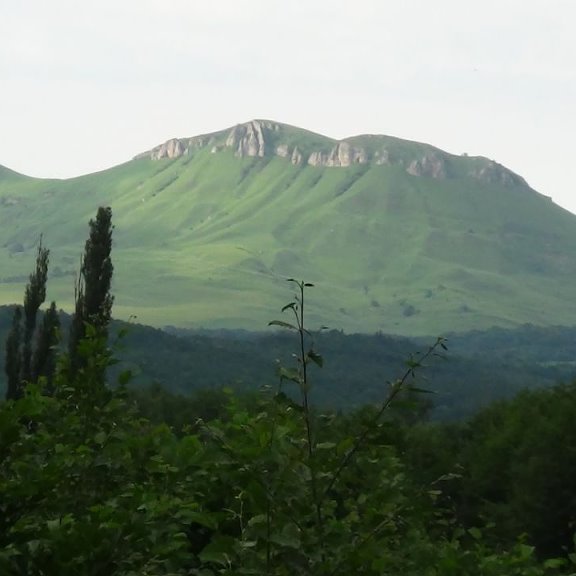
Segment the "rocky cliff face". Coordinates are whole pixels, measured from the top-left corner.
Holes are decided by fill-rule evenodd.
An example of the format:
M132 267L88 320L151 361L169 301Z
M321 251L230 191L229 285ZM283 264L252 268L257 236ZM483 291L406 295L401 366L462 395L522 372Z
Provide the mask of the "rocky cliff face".
M443 179L447 177L446 163L441 154L434 152L426 153L422 156L411 161L406 169L408 173L415 176L428 177L436 179Z
M236 156L241 157L249 156L254 157L264 157L266 154L267 144L263 131L278 130L279 125L269 122L253 121L246 124L238 125L231 130L225 142L225 147L233 149Z
M367 164L369 161L368 155L365 149L352 146L344 140L336 144L329 153L323 153L320 151L315 151L310 154L307 161L308 164L314 166L337 167L348 167L354 164Z
M397 165L413 176L437 179L451 178L450 163L459 161L456 157L431 146L414 144L414 154L397 154L385 137L372 136L369 148L355 143L359 138L336 141L328 138L324 139L325 146L305 150L306 146L292 143L295 138L286 138L286 126L275 122L264 120L254 120L221 132L184 139L172 139L157 147L134 158L166 159L175 159L181 156L191 154L200 149L207 148L214 154L226 149L232 150L237 157L257 157L261 158L275 156L285 159L297 166L305 165L335 168L357 165ZM508 186L526 184L522 178L497 163L484 158L465 158L468 168L465 172L469 176L493 184Z

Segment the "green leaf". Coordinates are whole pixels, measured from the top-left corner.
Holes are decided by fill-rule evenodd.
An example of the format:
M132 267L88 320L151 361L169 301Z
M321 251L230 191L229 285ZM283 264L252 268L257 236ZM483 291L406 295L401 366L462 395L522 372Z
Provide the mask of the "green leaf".
M354 439L351 437L346 437L338 443L337 450L339 454L343 454L349 450L354 444Z
M271 535L270 540L272 542L288 548L296 549L300 549L301 544L300 537L300 533L298 528L293 524L286 524L280 533L276 533Z
M56 519L52 520L48 520L46 523L46 526L50 532L59 529L61 524L60 519Z
M178 516L181 519L185 519L187 522L199 524L208 528L212 530L217 530L218 524L216 518L212 515L208 513L191 510L187 510L183 509L185 510L181 510Z
M107 439L107 435L104 431L100 431L94 436L94 440L96 444L103 445Z
M534 550L534 548L535 547L524 544L520 544L517 548L519 550L519 554L521 558L526 559L530 558L533 554Z
M411 387L407 387L406 390L418 393L427 394L433 394L437 393L435 391L421 388L415 387L409 386Z
M225 566L229 565L229 561L234 552L234 545L236 541L233 537L218 535L200 552L199 556L202 562L211 562Z
M249 519L248 524L248 526L263 525L267 524L267 516L264 514L258 514Z
M128 369L120 373L118 377L118 384L121 386L126 386L132 379L133 375L132 371Z
M543 564L545 568L550 569L558 569L563 567L566 565L566 561L562 558L550 558L552 559L545 560Z
M473 528L468 529L468 533L476 540L481 540L482 536L482 534L481 530L476 527L471 527Z
M278 372L277 370L278 375L281 379L288 380L300 384L302 379L301 375L297 370L293 369L288 369L284 367L279 367Z
M277 326L282 327L293 330L298 330L298 328L292 324L279 320L273 320L268 323L268 326Z
M336 444L332 442L325 442L321 443L318 443L316 446L317 449L322 450L327 450L334 449L336 446Z
M320 367L324 366L323 365L323 357L318 353L311 349L310 349L306 355L306 358L310 360L316 364Z

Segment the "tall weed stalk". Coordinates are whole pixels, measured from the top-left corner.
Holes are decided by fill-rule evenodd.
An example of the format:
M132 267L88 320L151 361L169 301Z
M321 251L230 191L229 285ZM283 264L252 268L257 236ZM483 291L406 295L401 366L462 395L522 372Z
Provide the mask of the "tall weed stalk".
M320 574L335 574L340 566L338 561L329 568L325 559L329 557L326 539L328 529L325 510L331 495L343 473L352 463L367 443L370 435L379 425L385 413L402 392L429 393L430 391L415 387L411 383L419 369L425 367L427 360L435 356L441 356L440 351L446 349L446 339L438 338L423 354L410 357L406 362L406 369L400 378L390 383L389 391L376 412L356 435L348 441L349 448L342 454L339 460L331 460L326 469L319 469L317 453L319 447L325 447L327 443L319 444L316 430L318 422L310 403L310 394L311 385L308 368L311 363L323 367L323 358L314 348L313 335L307 328L305 322L305 303L306 289L313 287L312 283L291 278L287 280L296 286L297 292L293 300L282 308L282 312L292 312L293 321L273 320L268 324L295 332L298 340L297 352L293 355L296 361L296 367L279 366L279 375L281 383L286 380L296 383L300 391L301 401L300 409L304 420L307 465L310 471L310 485L312 504L315 511L315 527L317 542L320 552ZM363 537L360 545L365 544L374 537L390 522L385 518L373 531ZM324 486L320 486L320 479L324 480ZM267 522L272 522L269 514Z

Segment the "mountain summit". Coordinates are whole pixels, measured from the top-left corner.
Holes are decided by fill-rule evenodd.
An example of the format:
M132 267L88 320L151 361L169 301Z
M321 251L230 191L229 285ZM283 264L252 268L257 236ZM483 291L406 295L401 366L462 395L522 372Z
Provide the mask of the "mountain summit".
M355 165L386 166L398 165L411 175L443 179L464 175L454 164L454 156L432 146L381 135L363 135L337 140L269 120L253 120L222 131L184 139L171 139L149 151L140 154L135 158L149 158L153 160L172 159L193 154L199 150L208 148L213 155L224 150L231 150L237 158L255 157L262 158L278 157L286 159L296 166L307 165L317 167L350 167ZM491 160L476 157L467 160L467 176L491 183L501 183L505 185L526 185L525 181L518 175Z
M309 325L325 325L350 331L419 334L522 324L576 324L576 217L530 188L522 178L488 158L451 155L430 145L377 135L356 136L339 141L273 121L256 120L214 133L169 141L116 168L64 181L33 179L0 169L0 303L20 302L40 233L51 250L50 297L71 308L76 273L87 223L99 205L111 205L114 214L115 314L155 325L263 329L290 296L285 278L301 278L317 285L310 293Z

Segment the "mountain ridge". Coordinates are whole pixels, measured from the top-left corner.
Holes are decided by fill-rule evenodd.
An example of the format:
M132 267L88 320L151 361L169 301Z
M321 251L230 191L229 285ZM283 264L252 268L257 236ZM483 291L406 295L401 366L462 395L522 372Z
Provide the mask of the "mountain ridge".
M522 177L494 161L482 156L456 156L431 145L379 134L365 134L336 139L281 123L269 120L256 119L219 131L186 138L173 138L147 151L136 155L133 159L149 158L153 160L172 159L191 154L200 149L209 147L212 155L226 148L232 149L238 158L275 156L287 159L293 164L327 167L349 167L355 165L399 165L412 175L443 179L451 176L449 165L451 159L465 157L470 163L469 176L491 182L500 182L506 185L527 184ZM286 132L298 132L314 139L315 143L307 150L302 150ZM404 153L400 154L397 148L404 148Z
M51 250L49 297L69 311L72 307L74 282L89 223L99 205L112 206L114 217L115 313L120 319L136 315L140 321L156 326L262 329L291 295L284 278L294 277L315 283L309 311L311 326L327 325L348 331L418 335L502 326L576 324L576 304L571 288L576 282L576 217L529 187L521 177L485 158L452 155L426 144L375 135L350 137L347 157L338 146L338 141L280 123L256 126L252 122L194 138L192 146L174 143L172 157L150 151L108 170L65 180L42 180L0 171L0 303L20 302L34 259L39 235ZM295 146L303 159L292 163ZM388 161L381 160L383 147L388 151ZM349 151L363 149L356 159Z

